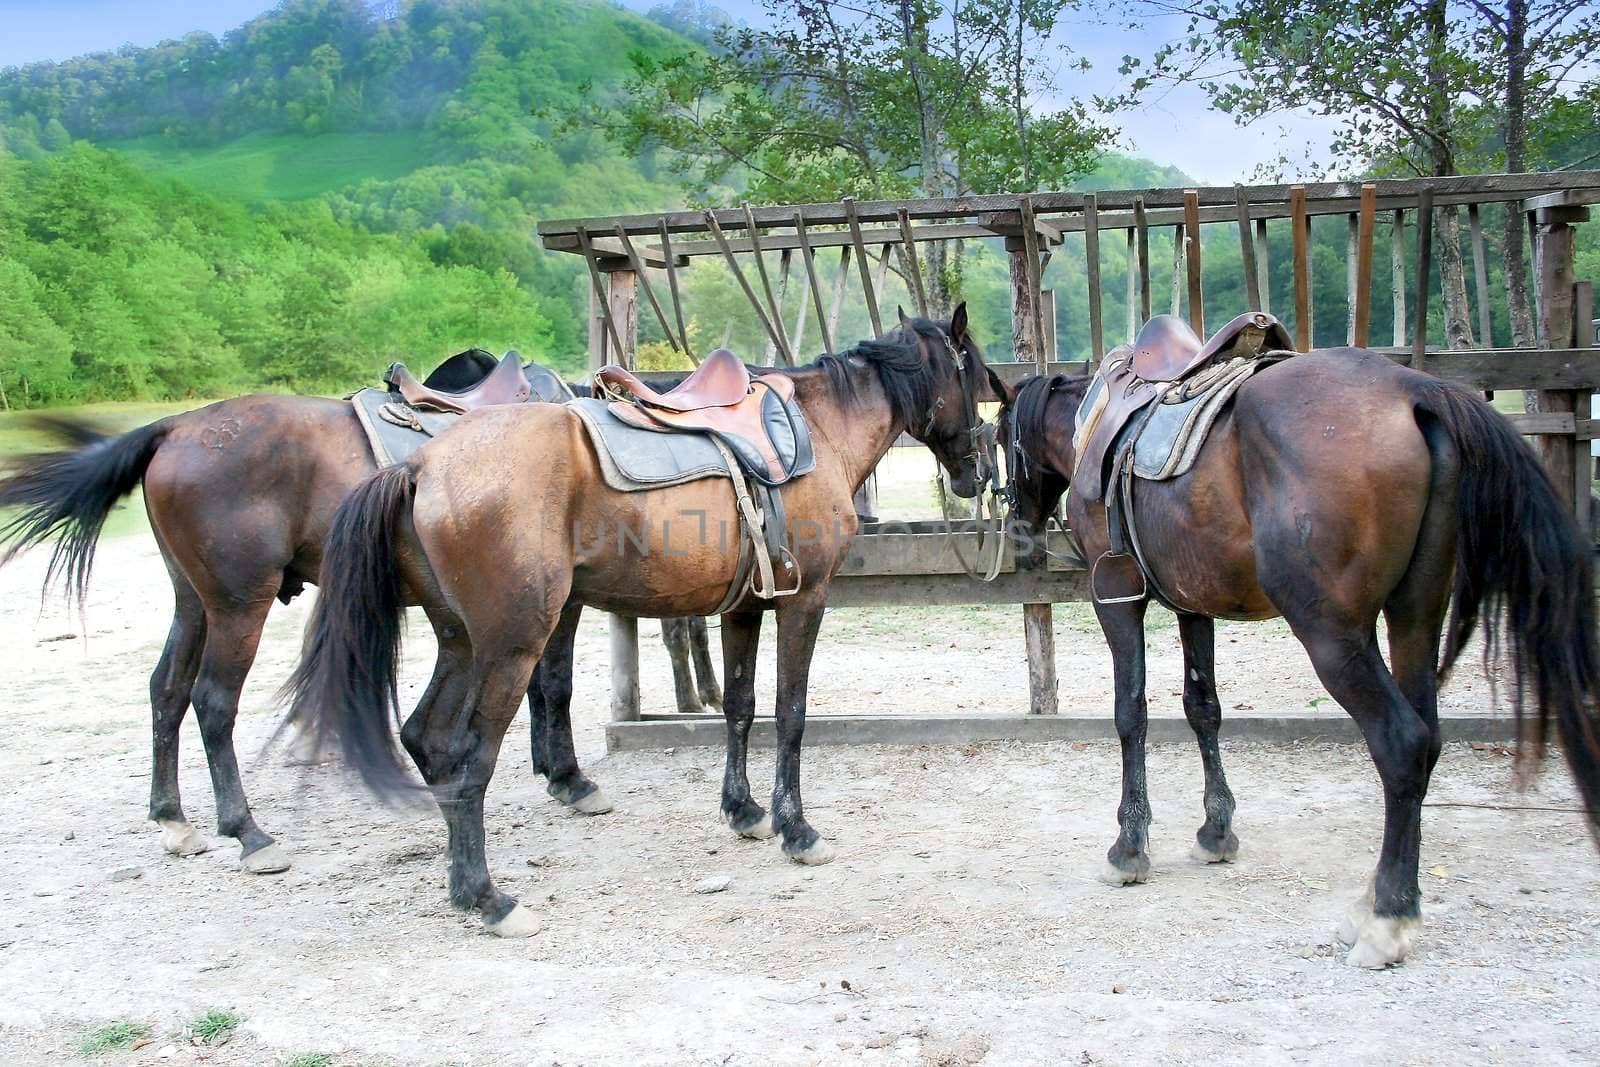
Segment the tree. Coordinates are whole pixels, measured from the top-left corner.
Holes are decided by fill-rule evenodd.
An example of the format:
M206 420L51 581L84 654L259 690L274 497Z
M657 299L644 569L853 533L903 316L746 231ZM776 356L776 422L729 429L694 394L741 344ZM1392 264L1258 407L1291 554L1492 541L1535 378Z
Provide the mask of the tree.
M1147 67L1130 57L1124 69L1135 74L1134 95L1163 80L1194 80L1208 92L1214 105L1244 125L1278 111L1303 110L1338 121L1331 149L1342 161L1364 171L1391 170L1438 177L1459 173L1464 159L1483 157L1475 126L1462 120L1474 108L1503 116L1504 167L1521 170L1526 161L1527 122L1571 89L1568 80L1600 43L1600 19L1589 0L1505 0L1503 8L1482 0L1227 0L1200 4L1177 0L1133 0L1133 8L1189 15L1185 36L1159 50ZM1457 210L1452 206L1441 209L1437 223L1448 342L1455 348L1473 344ZM1503 252L1518 341L1531 340L1518 214L1511 211Z
M658 147L694 197L709 202L730 199L730 186L742 184L748 200L771 203L921 195L935 197L1064 186L1089 168L1113 133L1076 99L1050 111L1038 102L1058 89L1053 73L1061 54L1052 51L1048 65L1042 47L1071 0L765 0L766 28L720 28L710 51L685 52L663 60L637 54L622 97L613 107L581 105L564 113L570 124L600 126L632 155ZM959 283L959 251L936 241L927 247L930 299L936 310L947 308ZM1068 52L1068 69L1083 65Z

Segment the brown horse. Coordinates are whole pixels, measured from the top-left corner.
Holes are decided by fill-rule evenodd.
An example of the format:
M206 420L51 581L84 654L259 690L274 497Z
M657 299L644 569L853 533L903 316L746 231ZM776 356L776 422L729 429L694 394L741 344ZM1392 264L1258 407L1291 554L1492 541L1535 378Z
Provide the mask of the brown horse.
M348 403L321 398L257 395L228 400L153 423L112 439L69 419L40 419L74 448L17 459L0 485L0 511L18 509L0 525L1 564L29 546L54 540L50 577L61 576L81 601L87 583L98 535L112 505L142 484L149 521L173 583L175 606L169 637L150 682L153 764L149 817L160 825L164 849L179 856L207 851L210 842L186 818L180 800L177 768L180 727L191 701L196 709L216 797L218 833L239 839L244 870L262 874L288 869L289 854L256 824L243 790L232 739L239 698L274 598L286 603L317 578L324 539L336 508L348 492L377 469L362 428ZM569 712L575 616L550 651L550 661L528 685L534 770L548 777L550 795L586 814L607 811L611 805L579 768L572 743ZM718 696L701 626L696 643L691 620L675 620L662 627L674 664L682 710L697 711ZM429 384L446 390L463 388L495 360L475 350L455 357L430 376ZM686 669L691 648L701 667L699 696Z
M1131 521L1150 571L1144 599L1094 605L1114 658L1116 723L1124 756L1119 838L1109 851L1108 879L1117 885L1147 878L1146 714L1143 617L1154 592L1177 612L1185 657L1184 709L1200 741L1205 774L1205 822L1198 832L1197 858L1215 862L1234 857L1233 807L1215 740L1221 715L1213 681L1213 619L1285 619L1306 649L1321 683L1359 724L1384 786L1385 826L1374 882L1340 928L1352 964L1378 968L1403 959L1421 922L1418 880L1421 806L1441 747L1436 690L1481 620L1491 652L1505 644L1514 672L1517 717L1529 693L1538 717L1524 725L1524 755L1536 759L1553 718L1594 827L1600 804L1600 657L1597 653L1590 551L1537 459L1509 423L1478 397L1364 349L1335 349L1298 356L1265 368L1242 386L1207 438L1190 473L1163 482L1136 481ZM1016 480L1016 517L1035 538L1074 474L1073 423L1089 378L1029 378L1004 416ZM1086 560L1097 560L1109 547L1106 506L1068 493L1066 513ZM1388 622L1389 665L1381 656L1375 622L1381 612Z
M457 907L478 909L490 931L509 937L534 933L538 920L492 882L485 855L482 800L519 694L547 644L567 626L563 605L579 602L626 616L700 615L716 610L738 574L740 525L730 482L716 478L640 493L609 489L589 437L576 415L564 407L526 406L475 411L448 434L356 489L336 515L325 552L323 588L295 679L289 721L338 735L346 759L380 795L410 790L387 721L396 702L394 664L404 604L420 600L440 638L433 682L400 732L405 747L439 800L449 832L449 897ZM816 469L780 490L804 587L795 595L765 602L747 592L722 619L728 754L721 810L736 832L757 838L781 833L785 853L803 863L827 862L833 850L804 819L800 789L800 749L810 664L831 580L857 527L852 495L903 430L931 447L960 495L974 495L984 473L977 403L1002 393L967 331L964 305L946 326L916 319L885 338L780 374L789 376L812 433ZM776 613L778 630L777 761L771 818L751 796L746 773L747 739L754 715L754 666L763 610Z

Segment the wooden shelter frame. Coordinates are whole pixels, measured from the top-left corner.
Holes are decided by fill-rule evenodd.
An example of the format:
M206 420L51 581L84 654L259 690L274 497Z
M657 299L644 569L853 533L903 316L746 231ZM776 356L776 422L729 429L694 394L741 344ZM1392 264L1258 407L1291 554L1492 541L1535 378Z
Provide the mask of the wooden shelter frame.
M833 351L852 259L872 329L884 329L879 299L892 255L896 254L919 312L929 306L917 244L937 240L1002 238L1010 263L1014 362L994 365L1010 383L1034 373L1082 372L1108 351L1101 295L1109 283L1125 286L1128 337L1152 314L1150 232L1169 226L1173 235L1172 312L1186 305L1195 332L1205 335L1202 233L1206 227L1235 229L1249 309L1272 311L1285 319L1300 349L1310 348L1313 310L1310 240L1312 218L1343 215L1347 221L1347 341L1475 390L1535 390L1538 410L1509 417L1531 437L1580 523L1589 523L1589 441L1600 433L1589 399L1600 386L1600 349L1595 349L1593 284L1574 278L1574 228L1600 200L1600 170L1400 180L1026 194L752 207L543 222L537 229L544 248L585 258L591 290L590 365L635 363L639 288L671 346L698 362L689 340L678 273L697 257L717 256L728 266L768 337L768 353L794 365L810 303L824 350ZM1030 682L1029 716L1054 716L1058 710L1051 604L1087 599L1086 572L1072 563L1066 530L1051 530L1051 562L1032 570L1007 557L998 580L982 584L963 573L954 541L971 558L978 530L945 523L887 522L864 525L831 589L830 606L1021 604ZM1526 213L1539 340L1537 349L1495 348L1490 330L1491 293L1480 208L1489 203ZM1465 206L1480 348L1446 351L1428 342L1433 219L1440 208ZM1041 287L1045 266L1071 232L1083 235L1088 307L1089 350L1062 361L1055 345L1054 293ZM636 620L612 618L612 743L641 744ZM1387 346L1371 344L1375 246L1381 217L1387 215L1393 320ZM1291 226L1291 290L1276 306L1268 282L1267 223L1286 218ZM1102 278L1101 237L1122 230L1129 253L1125 279ZM833 293L824 292L815 257L835 247L841 251ZM786 302L796 254L804 291L790 330ZM665 273L670 317L648 275ZM782 259L776 290L765 259L775 251ZM1406 254L1406 225L1417 233L1415 253ZM741 266L741 255L754 261L755 283Z

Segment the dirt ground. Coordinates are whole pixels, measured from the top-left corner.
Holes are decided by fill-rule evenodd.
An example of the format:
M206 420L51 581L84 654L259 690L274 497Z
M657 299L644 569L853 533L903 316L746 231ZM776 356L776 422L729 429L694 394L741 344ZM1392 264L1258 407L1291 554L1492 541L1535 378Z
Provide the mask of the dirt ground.
M525 769L526 725L513 730L489 799L490 862L502 886L538 908L546 926L530 941L500 942L444 902L443 827L435 812L379 808L334 767L294 768L255 756L275 724L273 693L293 661L310 596L274 614L237 731L256 817L296 858L287 875L241 874L232 841L191 860L168 858L143 816L149 780L146 681L165 635L171 596L153 544L137 534L104 543L85 616L36 598L45 559L34 553L0 572L0 629L11 693L0 738L0 1062L76 1063L89 1028L120 1020L151 1027L151 1044L84 1060L118 1064L312 1064L318 1052L341 1064L676 1064L1593 1063L1600 1043L1600 865L1580 816L1567 811L1430 806L1423 849L1426 925L1410 962L1383 974L1346 968L1331 933L1372 866L1382 816L1375 772L1358 746L1224 743L1244 851L1236 864L1204 868L1186 857L1200 813L1200 764L1191 745L1152 747L1152 881L1114 890L1093 879L1114 833L1120 759L1113 744L978 745L955 748L812 748L805 757L809 819L840 847L835 864L802 869L768 843L740 841L716 819L721 753L707 749L604 755L605 623L585 622L574 710L583 762L617 804L615 813L590 819L560 809ZM837 612L827 622L814 676L813 711L1020 712L1027 702L1016 611ZM1271 625L1218 631L1224 709L1335 714L1287 631ZM1504 753L1449 745L1430 802L1574 808L1565 768L1553 763L1535 791L1513 794ZM1110 662L1085 612L1058 613L1064 709L1110 712ZM1152 714L1181 715L1176 633L1158 625L1150 635ZM185 728L182 779L190 819L209 829L214 809L193 717ZM217 1007L244 1018L231 1043L199 1048L183 1038L188 1020ZM646 624L646 709L668 710L667 664ZM1447 711L1488 710L1489 686L1469 667L1447 693ZM414 695L432 663L426 625L414 619L404 685ZM771 782L771 753L755 754L751 781ZM721 893L693 892L711 877L731 879ZM771 695L770 637L760 692Z

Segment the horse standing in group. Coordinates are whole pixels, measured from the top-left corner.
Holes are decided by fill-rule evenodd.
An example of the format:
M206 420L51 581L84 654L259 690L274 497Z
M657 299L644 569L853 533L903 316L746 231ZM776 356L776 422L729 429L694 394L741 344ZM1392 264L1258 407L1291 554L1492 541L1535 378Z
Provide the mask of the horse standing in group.
M1197 856L1210 862L1231 859L1238 846L1231 825L1234 807L1216 741L1221 712L1215 689L1212 620L1285 618L1327 690L1360 726L1383 785L1386 823L1374 880L1340 929L1352 964L1378 968L1403 959L1420 924L1419 857L1422 803L1441 748L1437 688L1481 623L1490 653L1508 651L1524 762L1537 761L1552 720L1595 829L1600 808L1600 657L1597 653L1590 547L1534 454L1504 417L1471 393L1361 348L1274 354L1243 381L1182 474L1162 481L1107 473L1120 458L1114 446L1083 456L1073 430L1149 385L1163 385L1202 364L1198 341L1172 342L1182 323L1153 320L1138 345L1108 354L1105 365L1121 374L1083 404L1091 377L1035 377L1023 382L1004 414L1018 522L1036 540L1065 492L1068 522L1096 581L1137 559L1134 581L1094 604L1114 659L1116 724L1124 758L1119 837L1108 853L1108 879L1119 885L1148 877L1144 613L1153 599L1175 610L1184 652L1184 710L1200 742L1205 774L1205 822L1197 834ZM1380 613L1387 619L1390 662L1381 656L1376 626ZM1524 718L1525 698L1537 714Z
M76 421L41 416L38 424L74 445L70 450L20 457L0 480L0 511L17 508L10 520L0 520L1 563L32 545L55 541L46 584L59 575L82 603L101 527L116 502L142 485L149 522L173 584L174 614L166 644L150 681L153 761L149 816L161 826L163 848L178 856L207 851L210 842L187 819L180 800L178 773L179 728L192 701L196 711L216 798L218 832L239 840L243 870L264 874L288 869L290 855L257 825L246 798L233 746L233 730L241 693L274 598L285 604L317 580L326 534L336 508L348 492L378 468L372 450L350 403L315 397L256 395L226 400L109 438ZM608 811L611 805L577 765L569 717L576 610L561 642L549 646L550 661L528 684L534 769L548 778L551 795L584 814ZM697 711L720 698L705 646L704 620L664 620L662 634L672 655L681 710ZM486 377L497 364L489 353L471 349L443 363L426 381L434 389L458 394ZM688 667L691 655L700 668L699 692Z
M1005 389L984 366L961 305L946 326L916 319L883 338L802 367L773 371L809 424L815 468L778 489L802 587L775 601L739 591L742 548L706 531L741 529L738 474L628 493L608 485L601 456L577 413L568 408L538 405L487 409L469 415L450 433L357 487L335 516L324 556L324 580L293 689L289 722L338 735L345 758L380 795L414 790L400 764L389 727L401 617L406 603L420 602L439 636L439 656L430 687L400 732L406 749L439 800L449 832L449 897L457 907L477 909L492 932L507 936L530 935L539 925L531 911L495 887L487 866L482 806L501 740L536 661L566 625L564 606L575 602L626 615L656 616L722 614L727 754L721 806L728 823L746 837L782 835L784 852L803 863L825 863L833 849L805 820L800 794L800 753L810 666L829 587L858 523L851 496L903 431L931 447L959 495L974 496L986 471L978 402L1001 398ZM755 658L764 609L776 612L778 649L776 771L771 816L750 796L745 760L754 711ZM646 546L625 532L648 530Z

